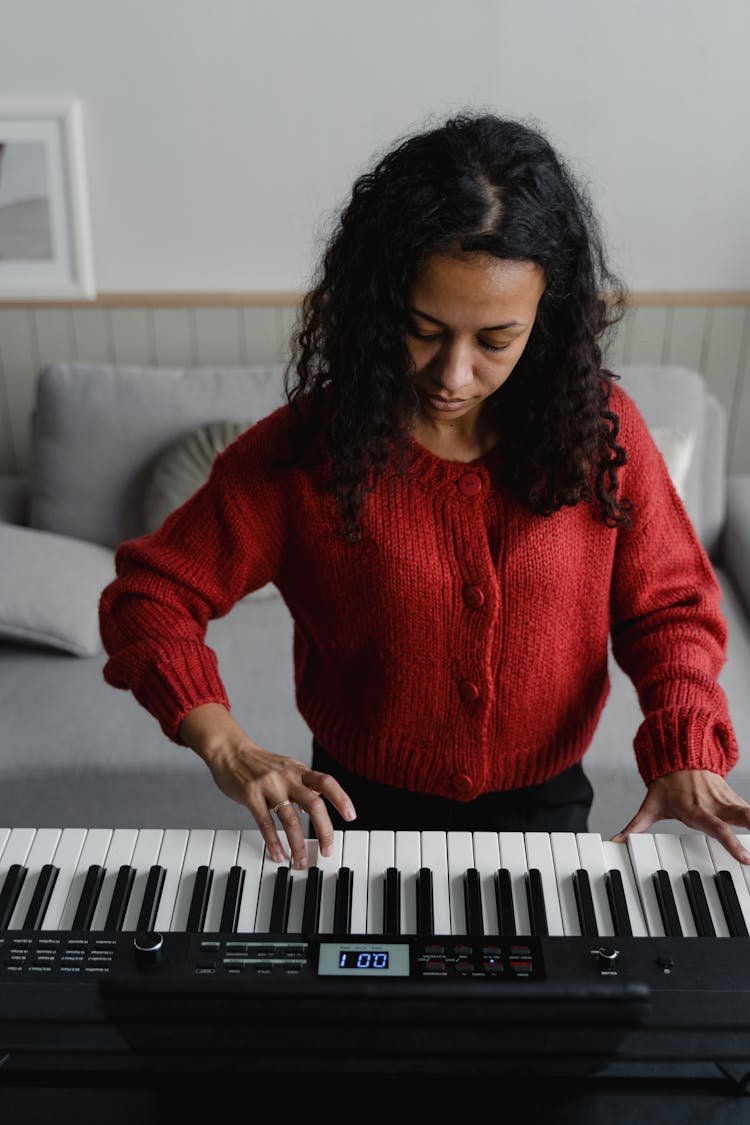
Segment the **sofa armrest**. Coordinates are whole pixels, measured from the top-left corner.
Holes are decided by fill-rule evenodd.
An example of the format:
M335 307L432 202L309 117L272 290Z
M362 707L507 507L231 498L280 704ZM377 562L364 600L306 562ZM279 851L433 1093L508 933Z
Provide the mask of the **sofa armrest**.
M27 526L29 521L31 488L29 482L25 477L9 476L0 476L0 522Z
M750 615L750 474L737 474L728 476L727 485L727 505L722 554L724 564L731 580Z

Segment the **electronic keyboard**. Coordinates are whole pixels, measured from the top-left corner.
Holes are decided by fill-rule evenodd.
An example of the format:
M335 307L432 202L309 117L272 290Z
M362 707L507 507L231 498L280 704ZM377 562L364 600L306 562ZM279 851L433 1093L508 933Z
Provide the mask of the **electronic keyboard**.
M346 830L335 834L334 854L324 858L308 839L308 867L300 871L270 860L258 830L0 828L0 1076L48 1071L124 1072L283 1071L370 1073L455 1072L636 1077L643 1073L723 1081L744 1092L750 1070L750 869L738 863L716 841L699 833L634 835L623 845L589 833Z

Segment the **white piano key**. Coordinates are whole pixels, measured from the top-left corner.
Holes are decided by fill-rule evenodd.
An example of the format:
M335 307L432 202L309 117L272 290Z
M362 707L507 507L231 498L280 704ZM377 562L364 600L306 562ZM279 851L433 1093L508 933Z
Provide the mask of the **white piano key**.
M211 867L211 858L217 831L208 829L194 829L189 832L184 855L179 886L173 909L171 924L172 930L186 931L199 868Z
M175 898L169 929L175 932L186 932L192 897L195 887L196 875L199 867L209 866L215 831L210 829L191 829L189 833L185 848L178 889Z
M729 871L738 899L740 908L746 925L750 934L750 877L750 868L746 865L742 864L727 852L726 848L715 839L707 836L707 846L716 872L723 870Z
M448 880L450 904L451 927L450 932L455 935L466 935L470 931L466 914L464 878L466 871L474 866L473 837L471 831L448 831L447 836Z
M0 828L0 863L2 860L2 855L6 844L10 836L11 830L8 828Z
M123 922L123 931L136 931L150 869L158 860L159 851L164 833L163 829L143 829L139 831L131 862L136 872L130 897Z
M475 831L473 837L474 863L479 873L482 901L483 927L485 935L496 935L499 931L495 885L495 876L500 866L500 851L497 833L488 831Z
M421 834L416 830L400 830L395 833L395 865L400 873L400 896L401 934L417 934L417 896L418 874L422 863Z
M543 832L525 832L525 838L528 868L539 868L542 883L549 935L554 936L563 935L564 931L561 907L559 899L557 883L549 833Z
M161 842L157 862L165 871L165 875L155 921L155 930L160 931L169 931L176 903L189 833L187 829L166 829Z
M432 870L433 888L434 932L437 936L451 934L451 917L446 832L439 830L426 830L421 833L421 846L422 866Z
M750 866L741 863L741 871L749 891L750 889ZM743 838L743 843L746 849L750 852L750 834L740 834Z
M307 839L305 843L307 856L308 868L294 870L291 890L287 932L291 934L298 934L302 932L302 924L304 913L304 907L309 867L315 865L317 854L317 845L315 840Z
M662 920L652 876L661 867L654 836L650 833L634 833L629 836L627 844L650 936L665 936L665 930Z
M575 834L566 832L551 832L550 839L563 931L564 935L581 935L581 929L575 892L574 873L582 866L579 854Z
M41 869L45 865L53 862L54 854L61 836L61 829L37 829L24 863L28 870L15 907L9 923L9 929L21 929L33 896Z
M239 844L240 831L236 829L220 829L215 833L209 865L213 872L212 880L203 930L207 932L219 932L230 869L235 863Z
M708 907L714 925L716 937L729 937L729 931L717 889L713 880L715 869L705 836L696 832L691 832L679 835L685 857L687 868L697 870L701 874Z
M261 875L265 851L263 837L257 829L245 829L241 832L236 863L244 869L245 875L238 920L238 933L246 934L256 932L256 924Z
M62 914L59 920L59 928L66 930L72 929L75 916L79 903L89 867L93 864L100 865L104 864L112 835L112 829L89 829L79 855L72 878Z
M134 849L138 834L137 829L114 829L105 860L106 873L97 905L92 920L92 930L102 931L106 922L118 874L121 866L131 864Z
M627 843L620 843L609 840L602 840L602 847L607 870L619 870L622 880L631 928L633 936L647 936L649 931L647 921L644 912L637 880L633 868Z
M63 911L73 883L73 879L87 832L84 828L65 828L55 849L54 866L60 868L42 923L42 929L71 929L70 925L65 926ZM91 863L98 863L97 859L92 859ZM80 883L79 890L80 895L83 883ZM75 915L74 909L71 921Z
M526 885L528 866L524 834L520 832L510 832L502 831L498 834L500 854L500 867L509 870L517 935L529 935L531 930Z
M395 833L390 830L374 830L369 833L370 837L368 869L367 914L367 933L382 934L384 925L384 885L385 873L388 868L395 866Z
M582 869L587 871L590 883L598 932L600 936L614 936L614 926L607 891L606 880L607 866L602 845L602 836L597 833L584 832L575 834Z
M348 829L344 834L342 858L342 865L352 870L352 902L350 930L352 934L365 934L367 925L367 899L369 848L368 831Z
M334 844L331 855L327 857L321 856L319 847L316 864L321 871L322 881L321 902L319 928L319 933L332 933L335 907L336 880L338 871L342 864L343 842L344 830L335 830L334 835Z
M693 916L687 891L684 880L684 875L688 868L679 835L667 833L653 833L661 868L668 872L683 936L688 937L697 936L697 927Z
M11 830L0 860L0 891L4 882L10 867L14 865L25 865L32 845L37 833L37 829L21 827Z

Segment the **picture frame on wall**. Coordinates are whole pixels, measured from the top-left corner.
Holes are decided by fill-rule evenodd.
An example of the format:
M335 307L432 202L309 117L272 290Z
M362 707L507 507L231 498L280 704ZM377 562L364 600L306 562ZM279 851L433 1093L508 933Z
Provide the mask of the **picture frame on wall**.
M82 105L77 99L44 98L40 99L0 99L0 300L93 299L96 295L85 156Z

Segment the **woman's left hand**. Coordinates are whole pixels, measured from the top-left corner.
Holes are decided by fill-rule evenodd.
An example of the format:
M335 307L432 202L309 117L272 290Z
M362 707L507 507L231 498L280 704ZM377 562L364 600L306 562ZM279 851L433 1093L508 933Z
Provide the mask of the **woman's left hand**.
M704 770L689 769L676 771L649 782L647 795L635 816L619 833L612 837L613 842L625 842L630 834L647 831L655 822L666 819L677 819L687 826L719 841L733 857L742 863L750 865L750 854L734 831L733 826L750 832L750 804L737 794L719 774Z

